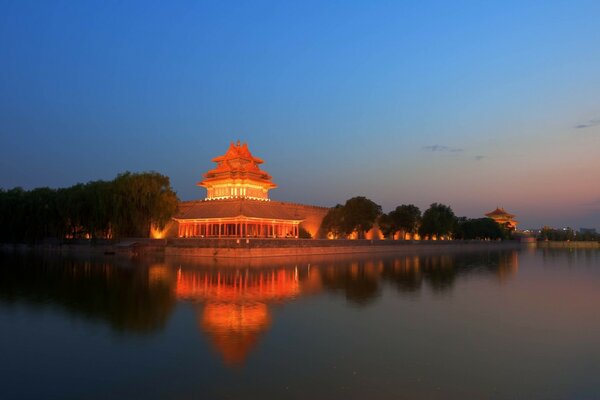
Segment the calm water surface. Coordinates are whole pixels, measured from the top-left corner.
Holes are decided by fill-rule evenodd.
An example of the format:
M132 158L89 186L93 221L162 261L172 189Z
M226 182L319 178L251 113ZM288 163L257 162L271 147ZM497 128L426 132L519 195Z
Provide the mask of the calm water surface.
M600 398L600 250L522 250L375 257L319 258L300 260L207 261L202 259L134 260L115 258L69 258L0 254L0 399L82 398L267 399L273 398L324 399L465 399L470 398L577 399Z

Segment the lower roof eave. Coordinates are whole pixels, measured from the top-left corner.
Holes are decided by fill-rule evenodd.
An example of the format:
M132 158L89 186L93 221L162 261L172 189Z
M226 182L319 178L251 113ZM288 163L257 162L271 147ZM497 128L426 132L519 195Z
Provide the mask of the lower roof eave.
M264 222L273 223L287 223L298 224L305 220L301 219L296 219L292 220L286 219L260 218L262 217L249 217L241 215L234 217L224 217L202 218L174 218L172 219L178 222L188 222L186 223L195 222L207 223L210 222Z

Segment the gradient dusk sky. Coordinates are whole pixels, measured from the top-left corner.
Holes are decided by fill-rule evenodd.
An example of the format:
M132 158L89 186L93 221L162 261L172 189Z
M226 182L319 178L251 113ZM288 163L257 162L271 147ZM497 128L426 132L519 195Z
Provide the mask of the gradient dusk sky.
M154 170L167 175L183 200L203 198L204 190L194 186L212 165L210 159L225 152L231 140L246 142L279 186L271 194L272 199L331 206L362 194L382 205L385 212L399 204L414 203L423 209L433 202L449 204L459 216L478 217L500 205L517 215L522 228L546 225L600 228L600 1L349 2L168 1L1 1L0 9L0 187L58 187L99 179L112 179L118 172Z

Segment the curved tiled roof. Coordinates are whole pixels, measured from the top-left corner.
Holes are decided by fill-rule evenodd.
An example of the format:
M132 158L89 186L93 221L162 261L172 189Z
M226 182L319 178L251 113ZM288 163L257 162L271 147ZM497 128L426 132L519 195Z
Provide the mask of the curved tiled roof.
M218 165L213 169L209 170L204 176L205 179L197 185L203 186L217 180L232 179L244 179L255 180L266 184L273 189L277 186L271 181L272 177L268 173L260 169L259 165L263 163L262 159L253 156L249 150L246 143L242 144L238 141L237 144L231 143L227 151L224 155L216 157L211 160Z
M497 207L496 209L490 212L485 214L486 216L491 217L496 217L513 218L516 216L507 212L502 208L501 207Z
M285 220L300 221L305 217L299 213L296 206L287 203L245 199L226 199L224 200L211 200L184 202L180 204L180 212L173 218L178 219L201 219L224 218L232 218L241 216L252 218Z

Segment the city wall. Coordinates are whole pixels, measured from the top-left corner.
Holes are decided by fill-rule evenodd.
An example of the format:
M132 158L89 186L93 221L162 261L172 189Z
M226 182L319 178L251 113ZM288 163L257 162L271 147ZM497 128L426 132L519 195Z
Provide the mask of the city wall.
M520 243L516 241L463 241L459 240L443 241L377 240L370 240L258 239L231 238L223 239L183 239L179 238L165 239L141 239L128 239L117 242L107 240L94 242L83 240L72 241L65 243L47 243L34 246L22 245L1 245L0 250L9 251L45 251L64 254L81 254L139 256L150 255L219 258L296 257L322 255L379 254L383 253L396 254L421 252L420 253L514 249L525 247L556 248L600 249L600 242L554 242Z
M9 251L43 251L62 254L79 254L134 256L156 255L194 257L225 258L297 257L320 255L336 255L431 252L472 251L518 248L523 246L515 241L496 242L486 241L402 241L380 240L328 240L298 239L141 239L127 239L120 242L79 240L66 243L47 243L34 246L22 245L1 245L0 250Z
M406 253L418 251L434 252L461 251L490 249L521 248L520 244L512 241L504 242L466 241L392 241L370 240L313 240L261 239L170 239L165 249L165 255L221 258L270 257L294 257L312 255Z

